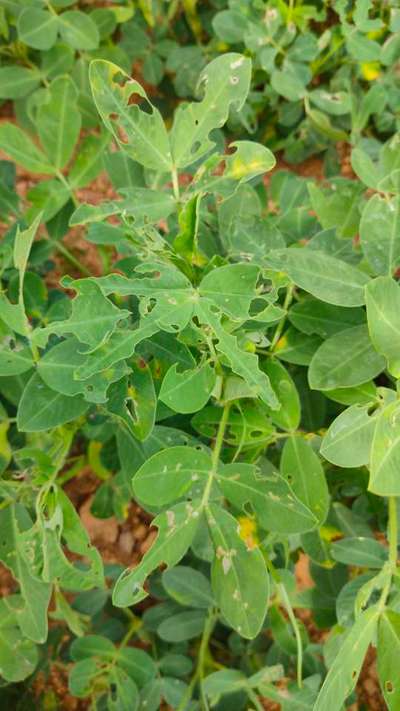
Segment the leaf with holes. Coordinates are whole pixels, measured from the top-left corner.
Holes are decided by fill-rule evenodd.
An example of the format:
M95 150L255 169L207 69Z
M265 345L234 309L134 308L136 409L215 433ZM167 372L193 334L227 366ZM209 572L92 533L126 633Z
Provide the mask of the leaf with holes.
M242 55L234 53L227 53L214 60L204 69L199 78L198 87L204 87L204 94L201 101L183 104L176 111L171 132L172 163L178 168L182 168L196 161L212 149L215 145L210 138L210 133L213 129L222 127L227 121L230 107L234 106L238 110L242 107L249 91L250 84L251 64L250 60Z
M280 464L280 470L282 475L290 484L296 497L312 512L320 525L324 522L327 516L330 501L329 492L321 462L318 456L314 451L310 443L298 436L291 436L286 441L282 453Z
M159 111L151 105L145 91L139 83L131 78L119 67L113 63L102 60L94 60L90 66L90 81L95 103L105 125L112 134L120 147L127 155L148 168L165 172L171 170L172 160L168 134ZM144 99L150 108L150 112L143 110L140 105L130 101L135 96Z
M143 585L148 575L162 563L166 564L169 569L178 563L187 551L193 540L200 521L200 513L199 502L194 501L193 503L180 503L160 514L154 520L153 525L158 528L158 535L150 550L146 553L139 565L131 571L127 570L118 578L113 591L113 603L118 607L124 607L133 605L146 597L148 593L144 590Z
M204 452L191 447L180 446L162 450L147 460L135 475L133 481L133 488L135 495L144 505L155 506L162 506L170 503L180 498L194 486L199 487L204 487L212 467L210 456Z
M239 537L237 520L225 510L212 503L207 510L207 520L215 552L211 575L212 588L223 616L231 627L242 636L248 639L254 638L261 629L267 611L269 594L269 578L262 552L257 547L249 549L244 541Z
M216 480L223 495L236 507L246 512L250 506L256 517L256 522L264 529L284 535L312 530L317 525L318 521L312 510L299 500L291 487L284 478L275 472L266 475L258 473L254 465L242 463L225 465L218 470Z
M396 661L400 652L400 616L398 612L386 608L380 618L378 628L377 665L379 678L384 697L390 711L395 711L400 702L400 685L399 670Z
M332 711L340 711L345 700L350 695L356 684L364 658L370 644L374 640L380 614L379 606L373 606L361 614L348 633L330 667L314 706L314 711L324 711L328 709Z
M215 370L207 363L206 363L194 369L186 370L181 373L177 371L177 366L173 364L167 372L162 383L159 395L160 400L173 410L184 414L195 412L202 409L207 403L214 388L216 380Z

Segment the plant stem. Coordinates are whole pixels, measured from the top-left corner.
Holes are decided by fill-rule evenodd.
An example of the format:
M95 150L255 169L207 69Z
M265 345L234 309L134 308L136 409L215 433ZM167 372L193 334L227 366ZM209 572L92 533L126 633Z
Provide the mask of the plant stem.
M285 322L286 318L286 312L293 298L294 286L288 286L283 305L283 309L285 310L285 313L280 320L275 331L271 344L270 349L272 351L278 342L281 336Z
M397 509L397 498L391 495L388 502L389 514L388 529L389 551L389 562L393 573L395 572L397 565L398 532Z
M379 602L380 611L384 611L385 606L390 592L393 576L396 572L397 564L398 534L397 507L397 497L391 496L388 501L388 529L387 536L389 544L389 557L387 565L389 572L389 578L382 591Z
M56 170L56 175L66 188L70 194L70 197L76 208L80 205L74 193L73 189L68 181L60 170Z
M56 250L60 252L82 275L90 277L92 276L91 272L83 265L79 261L62 243L55 240L51 239L49 240Z
M201 508L207 505L211 490L213 480L218 468L219 458L223 443L224 436L229 414L231 404L229 401L224 407L221 419L219 424L211 459L212 465L204 491L203 497L201 503Z
M202 707L203 711L209 711L209 707L207 699L203 691L202 684L204 677L204 671L206 654L208 650L209 641L218 616L216 612L213 608L210 607L203 631L199 649L197 666L195 672L185 693L178 707L177 711L185 711L187 702L191 700L192 694L197 682L200 682L200 688Z
M287 17L287 26L288 26L292 23L292 19L294 8L294 0L289 0L289 5Z
M257 711L264 711L264 708L258 698L256 694L251 688L246 689L249 698Z
M302 688L302 676L303 654L303 646L299 626L285 588L281 582L277 586L283 603L285 607L294 632L296 638L297 650L297 684L299 688Z
M175 199L178 203L180 200L180 193L178 175L177 171L175 167L173 167L171 171L172 179L173 190Z
M264 556L267 567L273 579L282 602L286 610L296 638L297 650L297 684L300 689L302 686L302 676L303 654L303 645L300 631L297 619L296 618L288 595L285 587L281 580L279 573L275 568L271 560L266 556Z

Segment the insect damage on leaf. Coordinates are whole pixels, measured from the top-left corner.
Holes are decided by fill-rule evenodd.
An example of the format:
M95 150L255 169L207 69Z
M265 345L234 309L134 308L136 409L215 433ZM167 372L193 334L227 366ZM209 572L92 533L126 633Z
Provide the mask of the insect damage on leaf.
M64 706L68 673L68 699L102 709L260 708L265 699L280 707L337 711L352 703L373 704L360 671L369 648L376 643L378 676L373 701L393 711L399 710L397 563L400 438L399 401L400 135L398 131L400 20L395 3L276 3L270 8L257 0L198 3L74 3L70 0L7 2L0 9L0 98L7 116L0 125L0 216L0 482L0 671L4 701L13 707L22 680L26 704Z

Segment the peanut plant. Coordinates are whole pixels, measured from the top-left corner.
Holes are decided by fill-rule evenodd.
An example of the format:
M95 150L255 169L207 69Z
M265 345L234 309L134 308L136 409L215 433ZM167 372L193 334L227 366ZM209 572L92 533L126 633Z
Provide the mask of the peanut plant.
M222 130L231 113L243 109L251 84L251 59L233 51L215 59L200 73L197 100L180 104L168 126L139 83L113 62L95 58L89 72L94 104L105 127L93 142L93 156L100 145L117 197L94 205L72 200L63 218L72 226L84 226L88 241L101 246L107 267L103 276L62 277L59 288L47 290L40 277L48 240L43 231L61 207L54 197L10 228L0 246L3 290L0 295L1 457L0 560L11 572L17 587L0 602L0 672L6 682L20 682L36 671L46 642L69 670L69 691L95 709L157 711L163 702L180 711L262 708L261 696L280 703L283 710L339 711L350 703L369 645L376 646L379 680L388 709L399 708L400 597L397 561L399 470L400 289L396 279L400 265L399 200L399 138L396 134L380 147L362 141L351 154L359 181L336 178L323 186L285 171L274 172L266 188L264 177L276 163L267 147L249 140L226 141ZM99 518L125 519L132 499L153 518L157 536L138 564L127 569L103 563L64 487L78 473L87 449L100 482L91 508ZM44 154L32 143L31 154L68 202L73 184L61 172L74 141L66 134L62 160L53 150L51 99L41 115ZM332 629L325 642L313 642L298 610L311 609L318 626ZM309 556L312 587L296 588L296 563L300 554ZM12 148L22 140L15 127L5 127ZM59 634L48 623L48 615L64 625ZM85 172L85 152L75 158Z

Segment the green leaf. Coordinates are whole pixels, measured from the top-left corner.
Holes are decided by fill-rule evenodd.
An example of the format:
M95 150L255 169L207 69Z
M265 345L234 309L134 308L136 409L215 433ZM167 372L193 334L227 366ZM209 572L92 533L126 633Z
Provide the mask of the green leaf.
M89 15L78 10L70 10L59 15L58 19L60 35L66 44L77 50L92 50L97 48L99 43L99 32L95 22L91 19Z
M90 81L96 106L105 125L112 134L120 147L130 157L147 167L160 171L169 171L171 167L171 155L168 135L162 118L158 110L151 105L145 92L139 83L132 79L118 66L109 62L101 60L94 60L90 66ZM130 98L135 95L143 98L151 108L150 113L144 111L136 104L130 103ZM124 78L124 84L119 83L116 78ZM126 138L121 139L121 130Z
M21 601L16 608L16 617L22 633L35 642L44 643L47 637L47 610L51 594L51 586L37 579L32 573L31 563L24 555L21 538L21 533L30 529L32 524L25 508L18 504L13 504L0 511L0 558L3 564L9 568L20 586Z
M387 550L377 541L370 537L347 537L331 544L330 551L332 557L336 560L347 565L362 567L367 567L373 569L381 569L387 559Z
M70 653L72 660L76 662L95 657L102 659L112 659L116 650L113 643L108 638L95 634L89 634L82 638L77 639L72 642L70 649Z
M247 511L249 506L255 513L257 522L261 527L272 532L287 535L311 530L317 525L317 519L313 512L298 498L286 480L275 472L260 475L253 464L238 463L225 465L219 469L216 480L224 496L237 508Z
M211 470L211 460L209 455L202 451L197 450L191 447L178 446L169 448L155 454L147 460L134 476L133 483L134 494L143 504L153 506L162 506L182 497L197 481L200 486L205 483Z
M17 375L29 371L34 365L34 363L30 349L26 347L23 347L18 349L0 348L0 377Z
M15 266L20 273L20 289L22 289L23 282L26 269L28 262L29 256L35 236L41 220L41 215L39 215L27 229L21 231L18 225L14 243L13 257Z
M164 377L159 394L159 399L176 412L185 414L195 412L202 409L207 403L214 388L216 381L216 376L215 371L207 362L197 368L183 371L182 373L178 372L176 364L171 366Z
M51 174L55 172L54 168L47 160L46 156L19 127L7 122L0 124L0 148L14 160L28 170L34 173L38 173ZM0 86L1 84L1 68L0 70Z
M212 588L223 616L231 627L244 638L251 639L257 635L262 627L267 610L269 594L269 578L262 552L258 548L248 549L245 543L238 535L238 525L236 519L223 509L218 506L211 504L207 511L207 519L215 551L211 574Z
M203 610L197 609L180 612L162 621L157 630L157 634L164 640L171 643L177 643L184 642L190 639L200 636L205 624L206 614Z
M91 684L99 672L98 660L89 658L74 664L70 672L68 681L69 685L69 690L72 695L80 698L84 698L90 695L91 691Z
M163 572L162 577L162 584L169 596L181 605L189 607L200 608L207 608L214 604L210 583L204 574L194 568L182 565L178 565Z
M359 228L360 218L360 214L365 203L363 197L364 190L362 185L357 181L341 178L337 178L332 180L332 187L326 190L321 189L316 182L308 183L308 190L310 195L312 206L315 210L319 221L324 229L335 228L336 233L339 238L354 238ZM336 137L336 140L349 140L349 135L345 138L345 133L340 129L337 131L342 133L343 138ZM330 137L335 140L334 135L335 128Z
M84 636L86 630L91 616L82 614L74 610L60 591L55 591L55 610L50 613L50 616L54 619L62 621L66 623L68 627L75 636L80 637Z
M103 161L104 151L110 140L108 132L103 132L99 138L98 134L85 136L79 145L79 152L69 171L68 179L72 189L76 189L84 187L97 177L103 168Z
M204 94L201 101L187 104L181 104L175 114L171 135L171 143L172 157L174 165L181 168L193 163L203 156L216 145L208 136L213 129L222 127L226 122L232 105L239 111L243 105L249 91L251 70L251 61L242 55L234 53L228 53L218 57L205 67L199 77L198 86L204 86Z
M286 273L295 284L316 297L330 304L348 307L364 305L364 287L369 281L369 277L363 272L341 260L314 249L292 249L274 250L268 255L267 262L270 267Z
M10 603L13 598L14 602L18 596L6 596L0 602L0 675L8 682L18 682L23 680L32 674L38 664L39 658L38 649L34 643L25 637L23 635L18 627L17 620L17 616L13 609L13 605Z
M120 204L120 211L126 215L130 216L134 219L136 228L143 227L149 224L157 224L160 220L164 220L175 210L175 201L172 195L162 191L139 187L132 188L121 188L120 191L127 199Z
M18 18L17 29L20 40L32 48L40 50L48 50L55 44L57 36L58 28L57 16L47 11L32 7L28 7L21 12Z
M88 346L90 350L94 350L104 344L115 330L119 322L130 317L130 312L125 309L119 309L104 295L98 282L89 278L72 282L70 286L76 290L77 295L72 302L72 308L70 317L63 321L55 321L45 328L36 330L33 335L34 342L43 347L46 343L50 334L54 333L60 336L67 334L73 334L82 343Z
M392 610L386 609L380 617L378 629L377 664L378 674L383 694L388 707L389 711L395 711L400 702L400 687L399 668L397 662L398 656L400 652L400 615L396 612Z
M116 330L102 346L87 356L85 363L77 367L73 376L80 380L88 380L97 374L108 370L121 361L129 358L133 355L136 345L153 334L158 330L156 326L151 325L147 328L137 328L132 331L128 330Z
M400 196L389 199L376 194L366 204L363 211L360 226L360 237L363 254L377 275L392 275L400 265Z
M117 666L112 668L108 679L110 686L107 696L107 708L110 711L137 711L139 703L139 693L136 685L130 677L122 670Z
M151 433L154 427L157 401L151 369L147 363L140 357L129 364L132 372L130 379L129 395L132 403L133 419L130 424L130 429L135 437L141 441L146 440Z
M280 465L281 474L287 480L296 496L313 514L320 525L325 521L329 507L330 498L323 468L318 456L306 440L298 436L292 436L286 440L282 453Z
M87 357L78 351L81 345L76 338L68 338L47 351L37 364L37 370L40 377L50 389L67 396L83 395L88 402L105 403L107 399L107 390L112 383L119 380L129 372L126 363L122 361L103 371L85 380L77 380L74 376L77 369L86 363Z
M4 66L0 67L0 99L19 99L24 97L29 94L40 85L40 73L35 69L30 69L16 65L14 66ZM1 128L3 133L3 126L7 124L3 124Z
M212 153L197 170L190 186L192 194L213 192L226 198L231 197L241 185L271 169L275 163L274 155L267 148L249 141L237 141L230 144L228 148L233 149L229 154L220 155L216 153Z
M301 414L300 401L296 387L289 373L279 360L275 359L269 359L261 363L261 368L268 376L272 386L280 403L280 410L271 410L270 417L275 424L285 430L296 430L299 426Z
M366 289L366 298L368 325L371 340L376 350L386 358L389 372L397 378L400 378L400 325L399 321L400 297L400 289L397 283L390 277L380 277L370 282Z
M308 375L310 388L320 390L327 390L338 388L357 386L370 380L377 376L385 367L384 358L376 352L371 342L366 325L359 325L345 330L327 339L317 350L311 362Z
M296 330L295 328L289 327L281 337L274 348L274 354L280 359L289 363L300 365L309 365L315 353L321 344L321 340L317 335L308 336Z
M370 465L370 469L369 490L380 496L396 496L400 495L400 482L398 473L400 464L400 426L399 422L400 414L400 406L397 401L389 404L380 411L376 418L376 425L372 442Z
M364 322L365 320L365 313L363 309L359 308L348 308L332 305L318 300L311 297L306 297L292 306L288 314L289 321L300 331L308 335L316 334L325 339L341 331Z
M324 437L321 447L321 455L337 466L344 467L357 467L369 464L371 448L377 418L370 415L371 404L361 406L357 404L350 407L343 412L333 421Z
M230 410L228 418L227 427L224 438L227 443L233 446L240 447L248 447L252 448L269 444L274 437L274 428L268 415L268 411L262 402L255 402L252 404L248 403L244 408L238 407ZM194 428L202 435L211 438L215 438L222 416L223 410L221 406L207 406L193 417L191 423Z
M29 325L24 310L23 303L13 304L0 292L0 319L13 331L21 335L26 337L29 331Z
M354 171L363 183L374 190L378 189L379 182L382 177L380 173L378 165L374 162L367 152L357 146L351 151L351 164Z
M66 590L86 590L103 585L103 565L99 552L90 543L89 535L81 522L79 515L66 495L61 489L57 488L51 494L46 517L43 502L39 518L41 529L38 544L43 555L43 566L41 574L43 580L50 583L55 580L59 581L61 587ZM84 570L74 564L66 557L63 543L74 554L85 558L87 565ZM31 542L27 537L26 544L28 548Z
M360 670L369 646L374 638L380 613L378 606L373 606L361 614L347 635L330 668L328 674L320 691L314 706L314 711L340 711L345 700L355 687Z
M26 216L30 219L34 219L39 213L42 214L43 221L47 222L57 215L71 197L71 192L69 188L57 179L43 180L34 185L28 192L28 198L33 205L28 211Z
M253 388L254 394L259 396L259 398L273 409L278 409L280 405L278 400L266 374L261 371L258 366L258 359L256 355L240 349L237 342L237 338L225 330L221 324L220 317L216 316L212 304L204 301L196 305L196 313L201 323L211 327L217 339L216 349L225 356L233 372L243 378L249 386Z
M159 529L157 538L138 566L133 570L127 570L117 580L113 593L113 604L118 607L125 607L135 604L146 597L148 593L143 588L143 584L149 574L162 563L166 564L169 569L178 563L184 555L192 542L199 524L200 514L198 503L192 504L188 503L180 503L154 518L153 525Z
M59 170L65 166L71 157L78 139L81 126L81 116L77 106L78 91L69 76L61 76L52 81L48 89L43 103L39 106L36 117L36 124L41 143L52 165Z
M68 397L54 391L47 387L36 372L29 381L24 391L18 407L17 420L18 429L22 432L35 432L48 430L76 419L85 413L88 408L88 404L81 396Z
M243 263L227 265L210 271L202 280L199 289L200 295L213 301L221 310L235 319L247 320L251 301L256 297L255 290L259 274L259 269L257 266Z
M156 677L157 671L156 665L152 658L146 652L139 648L131 647L120 647L118 651L117 663L139 687L142 687Z

